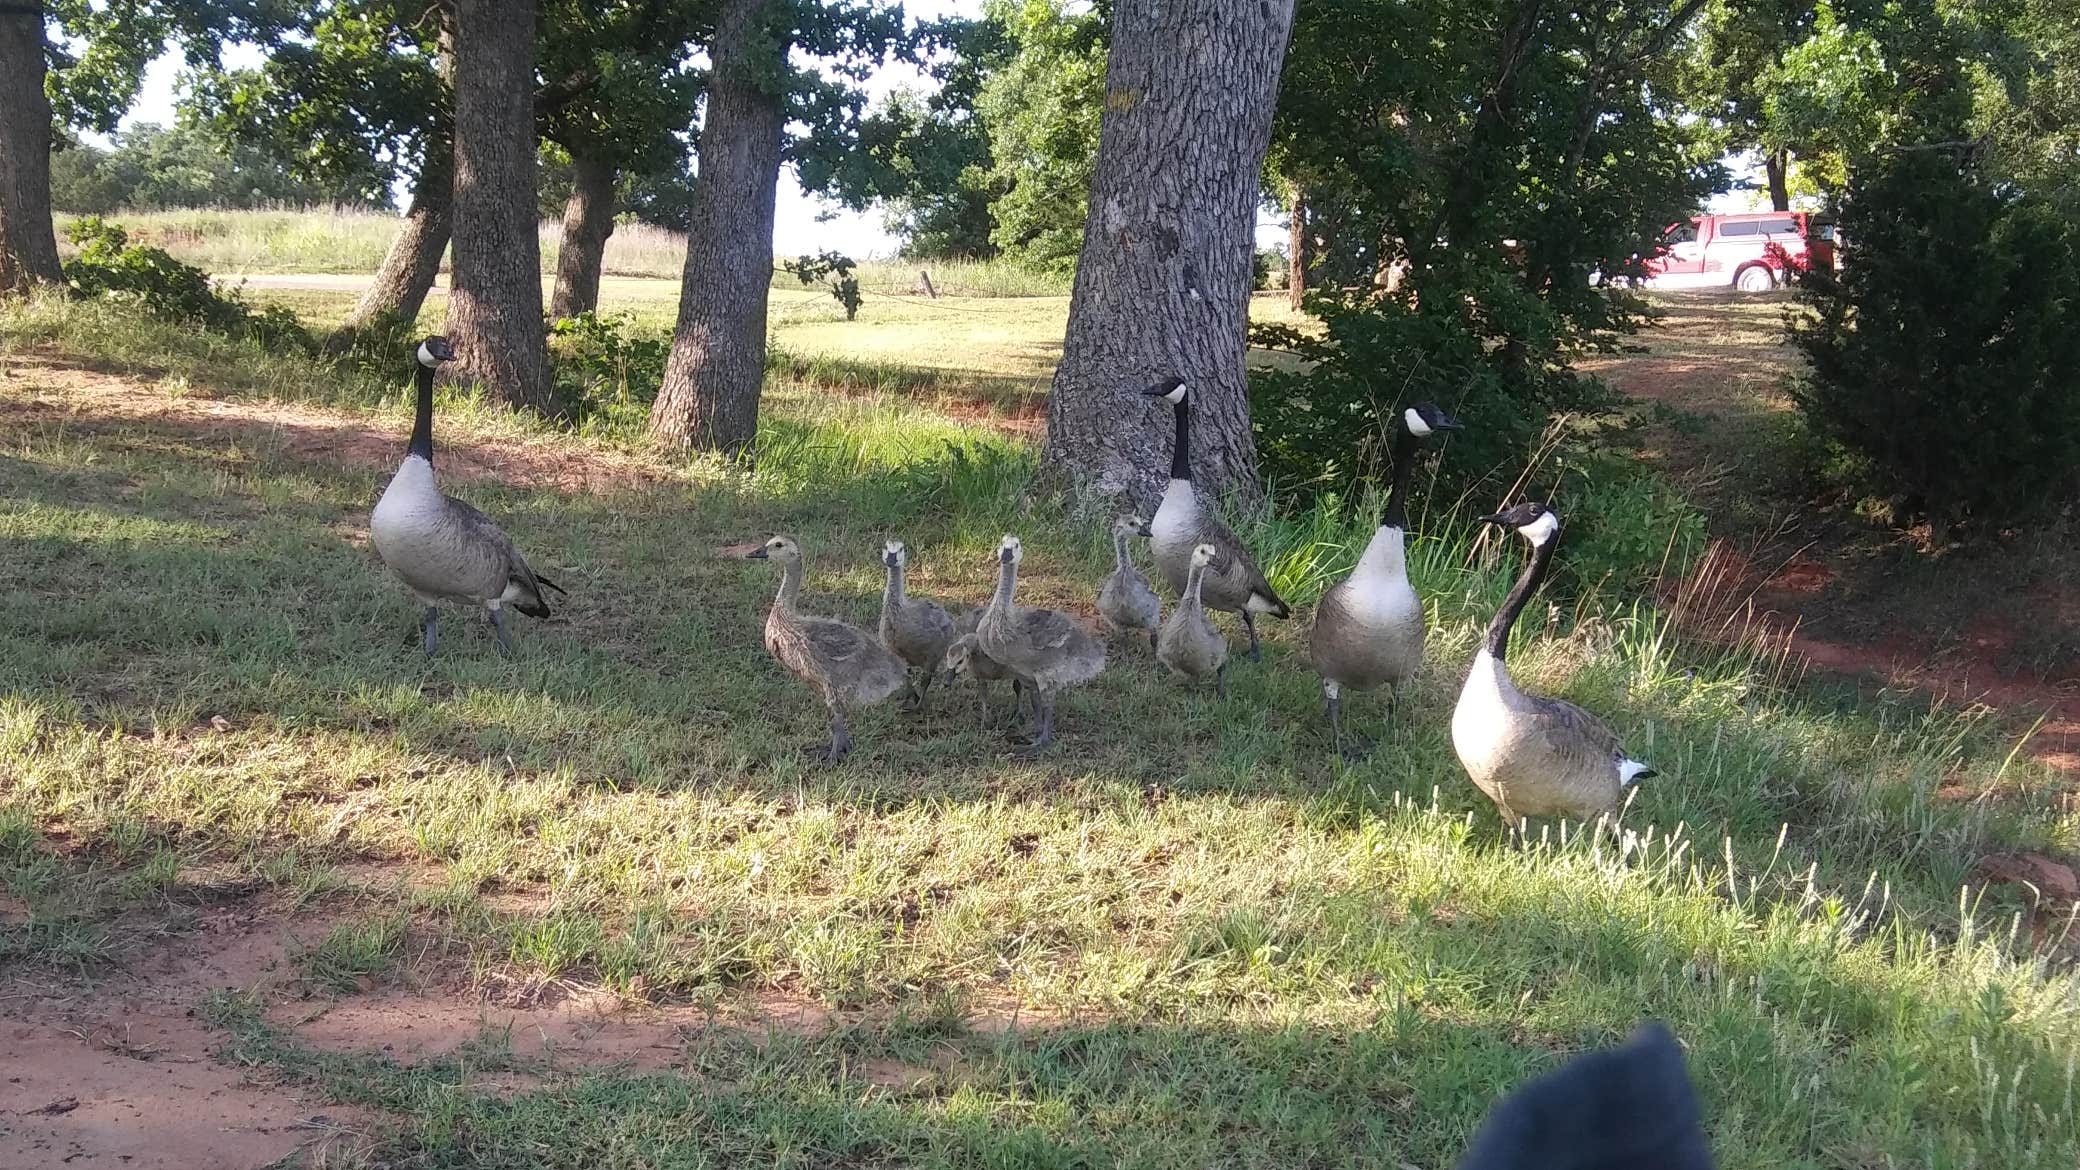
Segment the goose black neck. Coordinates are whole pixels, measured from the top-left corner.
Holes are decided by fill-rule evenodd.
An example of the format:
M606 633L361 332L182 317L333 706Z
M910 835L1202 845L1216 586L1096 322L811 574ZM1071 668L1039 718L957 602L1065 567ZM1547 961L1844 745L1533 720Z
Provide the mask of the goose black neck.
M434 370L423 363L418 363L416 379L416 399L414 423L407 453L431 461L433 453L432 432L433 410Z
M1189 406L1187 401L1179 401L1174 407L1176 434L1170 475L1172 479L1190 479L1189 434Z
M1397 426L1393 454L1392 477L1388 501L1381 526L1407 530L1406 500L1417 444L1417 438L1404 426Z
M1488 653L1499 662L1505 659L1510 632L1522 610L1545 578L1559 535L1557 530L1552 537L1534 548L1524 571L1487 629L1484 645Z

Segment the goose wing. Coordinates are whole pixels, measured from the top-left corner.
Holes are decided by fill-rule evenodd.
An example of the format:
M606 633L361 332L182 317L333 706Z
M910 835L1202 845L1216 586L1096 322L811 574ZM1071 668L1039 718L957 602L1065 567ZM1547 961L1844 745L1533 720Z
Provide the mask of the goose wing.
M514 600L514 607L534 618L547 618L552 613L542 590L552 590L561 595L567 595L563 587L534 571L508 535L485 513L464 501L449 496L445 497L456 520L469 539L495 550L506 562L509 585L517 587L518 595Z
M1270 605L1270 612L1281 618L1290 616L1290 607L1280 598L1246 548L1226 525L1209 514L1204 517L1202 539L1214 546L1215 555L1208 567L1211 573L1247 588L1248 593L1261 597Z
M804 617L799 622L801 634L812 655L829 669L841 669L856 664L875 663L891 655L876 639L857 627L832 619Z
M1539 696L1526 696L1528 703L1527 715L1535 732L1554 757L1591 769L1599 767L1614 768L1624 754L1621 741L1607 723L1577 705L1562 699Z
M1053 653L1066 650L1074 646L1079 637L1088 639L1088 633L1076 622L1065 613L1049 609L1026 609L1017 618L1017 638L1036 653Z

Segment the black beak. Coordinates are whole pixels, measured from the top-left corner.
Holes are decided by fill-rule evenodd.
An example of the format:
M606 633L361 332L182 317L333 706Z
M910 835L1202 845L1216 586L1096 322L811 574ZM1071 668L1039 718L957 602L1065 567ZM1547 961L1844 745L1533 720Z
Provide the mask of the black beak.
M1000 564L1009 564L1012 560L1012 552L1008 549L1000 549L998 556Z
M897 567L898 562L895 554L885 554L883 559L885 567L892 568Z
M1152 397L1161 397L1171 393L1179 386L1175 380L1155 383L1141 392L1143 396Z
M745 559L769 559L768 550L762 546L745 554Z
M1150 538L1153 536L1152 527L1148 525L1143 525L1137 531L1137 535L1141 537Z
M1433 428L1450 430L1463 429L1463 424L1455 418L1439 410L1432 421Z
M1507 523L1502 516L1496 515L1483 515L1476 518L1481 523L1495 524L1499 525Z

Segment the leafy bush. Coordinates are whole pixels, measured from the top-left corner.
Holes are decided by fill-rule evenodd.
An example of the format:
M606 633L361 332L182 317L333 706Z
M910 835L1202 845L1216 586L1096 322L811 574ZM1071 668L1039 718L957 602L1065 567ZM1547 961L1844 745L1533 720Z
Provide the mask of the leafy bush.
M1857 487L1893 499L1896 520L1927 518L1939 539L1968 518L1993 529L2067 506L2080 488L2080 271L2080 227L2046 203L1984 179L1971 164L1939 151L1911 151L1871 166L1853 178L1839 223L1853 248L1839 277L1809 273L1800 286L1813 315L1793 322L1792 337L1811 365L1793 396L1816 432L1846 453L1832 464Z
M668 334L639 332L629 314L603 316L591 311L554 322L548 327L553 376L564 413L582 429L613 421L642 426L661 386L672 345Z
M1544 494L1566 520L1566 543L1558 562L1559 571L1581 591L1608 585L1627 593L1643 590L1665 574L1680 575L1692 566L1707 545L1705 516L1667 479L1637 462L1599 451L1565 459L1556 486Z
M177 261L160 248L130 245L124 229L92 215L68 225L66 236L80 251L64 268L69 285L78 296L129 298L156 316L234 337L249 338L270 349L292 348L308 352L314 349L313 340L293 312L278 305L256 312L236 293L219 294L203 270Z
M854 273L856 262L844 255L831 250L816 254L804 254L795 260L782 262L784 270L795 275L802 285L823 284L844 308L847 321L854 320L863 300L859 282Z
M1599 381L1574 373L1555 359L1536 360L1521 345L1499 344L1469 325L1464 314L1424 311L1402 295L1357 293L1316 297L1311 303L1323 326L1318 335L1276 325L1256 329L1254 341L1301 359L1300 368L1253 371L1250 381L1251 411L1261 468L1282 493L1308 498L1326 491L1356 499L1358 483L1387 474L1393 424L1401 408L1412 401L1433 400L1466 424L1446 449L1437 492L1454 497L1493 477L1508 486L1555 412L1598 413L1616 405L1614 395Z

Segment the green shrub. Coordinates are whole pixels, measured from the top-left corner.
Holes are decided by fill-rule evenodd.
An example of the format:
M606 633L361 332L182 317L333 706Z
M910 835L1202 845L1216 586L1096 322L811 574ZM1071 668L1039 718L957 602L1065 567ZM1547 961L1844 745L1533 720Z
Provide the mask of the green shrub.
M847 321L855 320L863 299L859 282L854 273L857 264L849 257L832 250L814 254L804 254L793 260L783 262L783 270L796 276L802 285L820 284L827 288L833 297L845 310Z
M161 248L131 245L123 228L91 215L69 224L65 234L80 251L64 268L68 284L78 296L130 299L155 316L233 337L249 338L272 350L291 348L310 353L314 342L293 312L278 305L256 312L235 293L220 294L202 269L178 262Z
M590 311L549 325L549 348L553 375L563 413L581 430L597 430L604 426L632 425L640 430L660 389L672 347L669 333L639 331L630 314L601 315Z
M1792 337L1811 365L1793 397L1816 431L1846 456L1830 462L1858 488L1893 500L1895 520L1927 519L1940 539L1966 519L1992 530L2068 506L2080 484L2080 229L2050 205L1991 181L1944 151L1912 151L1868 168L1853 178L1839 223L1852 248L1839 278L1816 273L1802 280L1803 299L1815 312L1792 325Z
M1355 500L1361 482L1387 474L1394 422L1404 405L1424 399L1437 403L1466 424L1444 450L1434 495L1449 499L1471 491L1477 496L1508 487L1556 413L1594 414L1609 410L1618 400L1600 381L1574 373L1556 360L1538 360L1475 329L1463 314L1423 311L1401 297L1383 294L1331 294L1310 302L1324 328L1316 335L1276 325L1257 328L1253 340L1306 362L1301 368L1252 371L1250 382L1251 414L1261 468L1282 493L1309 498L1328 491Z
M1579 592L1610 585L1627 594L1643 590L1665 574L1681 575L1702 555L1708 536L1704 515L1667 479L1648 467L1608 452L1594 452L1567 458L1548 500L1566 519L1565 547L1558 560L1559 569Z

